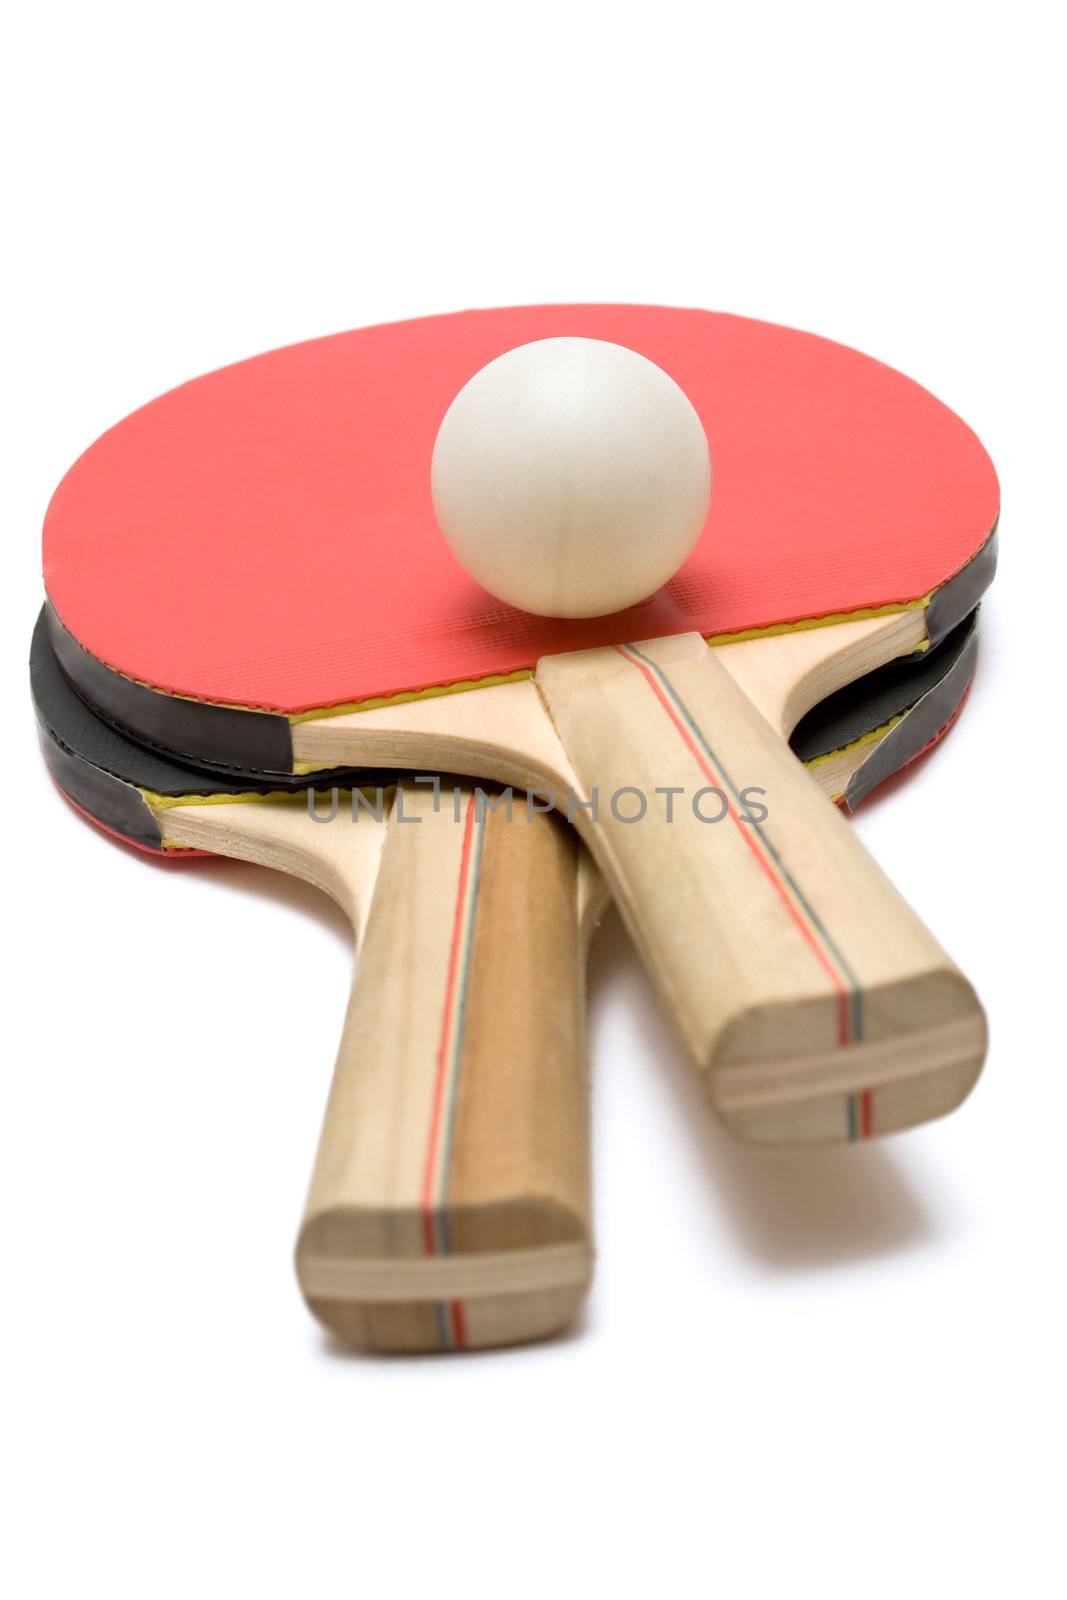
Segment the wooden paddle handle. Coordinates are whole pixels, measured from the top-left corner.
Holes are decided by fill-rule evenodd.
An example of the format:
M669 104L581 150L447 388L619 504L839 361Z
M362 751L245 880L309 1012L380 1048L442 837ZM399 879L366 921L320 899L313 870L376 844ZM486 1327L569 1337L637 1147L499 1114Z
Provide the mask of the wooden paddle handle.
M313 1312L348 1342L381 1350L420 1350L501 1344L548 1335L570 1321L587 1285L591 1269L588 1122L577 839L554 818L527 815L520 795L511 812L489 810L466 788L455 810L451 790L443 791L438 812L428 790L411 788L402 797L406 822L390 821L375 893L359 949L353 988L296 1256L300 1286Z
M712 1102L731 1129L748 1138L767 1142L832 1140L888 1132L949 1111L967 1094L981 1068L986 1042L985 1017L971 988L780 739L696 634L548 658L538 666L538 684L581 791L572 815L602 861L625 918L701 1070Z

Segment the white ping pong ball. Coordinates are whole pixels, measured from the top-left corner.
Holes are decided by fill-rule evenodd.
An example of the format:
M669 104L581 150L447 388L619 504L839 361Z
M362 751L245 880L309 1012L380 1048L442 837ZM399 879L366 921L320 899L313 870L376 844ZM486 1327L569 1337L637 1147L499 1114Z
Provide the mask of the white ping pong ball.
M701 420L685 393L662 369L634 351L606 341L561 336L521 345L488 363L460 390L441 423L433 452L431 482L434 507L445 540L468 573L490 593L519 608L542 615L577 618L611 613L645 600L674 575L695 544L707 516L711 479L708 444Z

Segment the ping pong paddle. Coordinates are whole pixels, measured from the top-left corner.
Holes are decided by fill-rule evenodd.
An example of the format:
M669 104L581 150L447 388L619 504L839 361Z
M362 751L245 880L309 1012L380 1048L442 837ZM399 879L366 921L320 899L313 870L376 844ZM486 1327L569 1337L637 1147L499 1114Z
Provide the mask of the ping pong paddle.
M470 903L452 871L413 875L414 851L455 861L456 821L448 842L432 809L421 812L432 839L399 825L318 824L278 790L237 799L237 785L169 763L127 740L90 712L62 676L41 620L32 639L31 678L45 759L61 791L97 825L153 853L185 856L197 850L163 843L172 822L180 831L195 806L205 847L292 871L341 898L355 923L364 973L353 993L297 1253L298 1279L314 1314L348 1342L379 1350L454 1349L541 1337L571 1320L587 1278L580 1247L590 1259L586 1120L580 1015L574 1015L573 965L560 970L559 948L583 954L605 900L602 881L583 851L572 883L566 858L559 928L552 932L545 970L536 970L540 926L515 928L516 882L525 896L546 870L559 882L561 832L537 815L534 826L512 827L503 853L482 853L474 908L473 959L458 965L465 1038L447 1058L440 1047L452 1030L424 1003L439 981L438 1003L450 984L440 981L440 950L455 947L456 908ZM814 708L798 731L818 782L831 796L863 793L937 740L955 717L973 673L977 620L969 617L936 649L869 675L866 705L859 685ZM516 1076L507 1089L485 1080L486 1040L492 1040L500 993L486 940L508 941L509 973L519 947L521 1005L508 1005L507 1063ZM420 925L426 970L414 980L389 942L396 934L391 884L416 885L403 938ZM450 1252L459 1239L493 1240L504 1214L510 1215L507 1257ZM559 1220L553 1258L543 1248L539 1213L528 1192L539 1181ZM846 1107L849 1137L864 1136L864 1106ZM442 1160L440 1131L447 1106L455 1130ZM495 916L482 899L487 888L511 914ZM553 1030L545 1036L544 984L549 986ZM503 847L496 812L484 824ZM550 1082L535 1084L531 1062L546 1071ZM412 1016L411 983L424 1007ZM497 1122L525 1110L517 1125Z
M191 382L130 416L88 450L59 486L45 521L44 554L54 648L81 693L113 720L181 758L249 774L381 765L455 770L575 797L570 814L594 852L723 1118L740 1133L768 1140L812 1137L806 1106L818 1099L877 1093L879 1133L949 1111L971 1088L985 1054L985 1019L971 988L797 765L778 731L818 700L887 661L937 642L974 607L993 571L998 489L991 463L970 429L925 391L882 364L815 336L724 315L649 307L585 306L477 312L370 329L281 350ZM494 603L462 570L438 534L430 501L429 464L435 432L455 393L487 362L520 343L563 335L612 341L637 351L672 375L694 404L709 438L716 481L708 523L682 571L646 603L609 617L562 623ZM754 822L740 798L753 787L766 791L767 819ZM631 824L633 792L648 805L640 825ZM712 817L695 806L711 790Z

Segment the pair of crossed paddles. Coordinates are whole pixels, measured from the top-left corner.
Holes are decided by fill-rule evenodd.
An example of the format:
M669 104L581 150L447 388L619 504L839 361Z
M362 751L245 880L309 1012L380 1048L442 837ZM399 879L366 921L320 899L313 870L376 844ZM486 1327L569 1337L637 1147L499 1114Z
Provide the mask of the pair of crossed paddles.
M906 1127L951 1110L972 1087L984 1055L984 1018L969 986L864 852L840 814L938 739L961 707L974 666L977 603L992 574L997 482L980 444L954 415L891 369L815 337L714 314L628 307L544 307L439 318L316 341L214 373L145 407L89 449L57 490L44 527L47 605L33 639L31 674L45 757L60 788L90 818L149 851L230 854L301 876L338 899L356 927L356 973L297 1253L298 1280L314 1313L349 1342L388 1351L476 1347L544 1337L572 1318L592 1269L582 974L588 939L612 891L693 1055L715 1112L739 1136L769 1144L857 1139ZM455 393L499 354L536 339L605 340L641 352L681 384L709 438L716 492L694 550L676 578L629 612L563 623L494 604L457 563L436 529L427 470L435 433ZM712 826L685 804L632 823L579 804L576 829L523 803L484 805L473 780L415 783L426 771L459 771L521 789L717 791L724 808ZM308 777L343 792L333 822L309 813ZM765 817L750 823L736 796L751 785L764 792ZM363 786L355 824L345 801Z

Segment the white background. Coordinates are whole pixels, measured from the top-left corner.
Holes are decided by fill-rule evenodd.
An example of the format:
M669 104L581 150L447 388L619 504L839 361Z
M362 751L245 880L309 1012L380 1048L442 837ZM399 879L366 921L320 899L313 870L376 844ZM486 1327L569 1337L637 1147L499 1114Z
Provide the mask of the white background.
M1064 410L1062 44L1051 4L561 4L61 4L36 2L8 12L2 44L2 635L10 776L3 790L7 923L2 1139L4 1566L13 1596L693 1594L736 1597L1062 1594L1065 1090L1059 682ZM171 872L116 848L72 817L49 788L36 755L23 662L40 593L38 529L51 490L76 453L125 412L182 379L258 350L359 324L469 306L566 299L650 301L728 309L808 328L866 349L923 381L978 429L1003 476L1002 571L983 616L983 654L972 702L945 747L858 817L862 836L974 980L990 1011L993 1043L985 1080L960 1114L876 1148L760 1158L715 1136L623 934L609 923L592 962L599 1265L587 1317L571 1336L541 1348L454 1359L376 1360L338 1354L303 1310L289 1260L347 989L349 933L312 892L227 863Z

